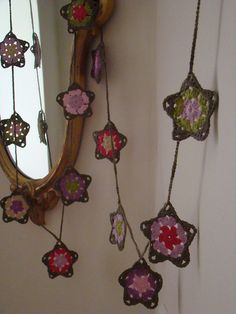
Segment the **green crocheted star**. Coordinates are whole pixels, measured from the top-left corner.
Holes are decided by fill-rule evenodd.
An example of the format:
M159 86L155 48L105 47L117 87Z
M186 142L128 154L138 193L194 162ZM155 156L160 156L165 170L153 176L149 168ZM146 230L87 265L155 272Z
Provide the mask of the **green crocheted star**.
M180 141L185 139L191 136L197 140L201 141L205 140L209 133L210 123L210 118L216 108L218 104L218 94L213 91L202 89L202 88L194 74L190 73L187 78L182 85L180 92L169 96L165 99L163 103L164 109L167 113L173 120L173 127L174 127L172 135L174 140Z

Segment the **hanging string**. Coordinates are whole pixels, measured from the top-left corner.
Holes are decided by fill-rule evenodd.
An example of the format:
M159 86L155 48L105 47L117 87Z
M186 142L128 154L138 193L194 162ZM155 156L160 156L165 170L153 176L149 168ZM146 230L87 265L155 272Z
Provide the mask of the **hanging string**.
M197 38L198 30L199 19L200 11L201 0L198 0L197 5L195 23L193 37L192 45L191 49L191 53L189 67L189 73L192 73L194 64L195 54ZM167 205L170 201L173 185L173 182L175 177L177 165L178 155L179 151L180 141L177 141L176 146L172 168L169 186L168 190Z
M62 206L62 211L61 220L59 236L58 238L55 233L54 233L49 229L43 225L42 224L42 228L53 236L57 241L58 242L62 242L62 237L64 221L65 207L64 203ZM74 73L73 71L74 82L75 81L76 75L75 63L76 49L76 33L74 36L74 41L73 56L70 69L71 72L73 68ZM72 123L71 126L70 138L71 144L73 139L73 134ZM50 148L50 145L49 146Z
M62 242L62 238L64 221L65 210L65 206L63 203L62 208L61 222L60 226L59 237L55 236L57 235L49 229L43 225L41 225L43 229L52 235L57 241L58 242ZM72 73L75 81L76 75L75 63L76 55L76 32L74 36L74 40L73 55L72 60L70 68L70 73ZM70 139L70 140L72 144L73 136L73 132L72 125L71 123ZM50 144L49 147L50 149Z
M73 67L73 83L76 82L76 60L77 50L76 35L76 31L74 35L73 54L73 62L71 64Z
M55 233L54 233L44 225L41 225L42 228L54 237L57 241L57 242L61 242L61 239L57 237Z
M35 33L34 25L34 21L33 12L32 4L31 0L29 0L30 8L31 21L33 33Z
M57 241L58 242L63 242L61 241L62 237L62 233L64 220L64 205L63 203L62 211L62 215L61 220L59 237L53 232L45 226L43 225L41 225L42 228L54 237ZM36 67L36 74L37 84L39 99L40 109L44 116L45 117L46 117L45 113L43 109L42 97L41 88L40 84L38 67ZM46 139L47 143L48 155L50 168L51 170L53 166L52 163L52 157L49 139L48 130L46 130ZM31 0L29 0L30 9L30 13L32 29L33 33L35 33L34 18L32 4Z
M14 71L14 67L12 64L11 68L12 78L12 89L13 107L13 111L14 120L13 128L14 138L16 141L16 123L15 119L16 109L15 90L15 78ZM16 184L18 190L19 184L19 178L18 163L17 146L18 145L14 144L15 163L16 173ZM10 31L12 32L13 27L12 16L12 5L11 0L9 0L9 6L10 24Z
M107 113L107 117L111 139L112 157L113 168L115 177L115 184L119 208L122 212L123 217L128 230L130 234L131 239L134 245L138 255L140 259L144 256L149 246L149 243L146 245L142 253L135 239L133 231L131 226L128 220L126 213L122 204L121 199L119 183L118 175L117 164L115 160L115 154L114 143L112 137L112 130L111 117L110 108L109 93L109 89L108 76L106 60L105 47L103 35L103 30L101 30L101 45L103 46L104 56L104 65L105 79L106 93Z
M170 181L168 190L168 194L167 203L169 203L170 202L171 194L173 186L173 183L175 176L177 165L178 155L179 151L180 141L177 141L176 146L174 157L174 161L172 167Z
M11 0L9 0L9 8L10 22L10 30L12 33L13 28L12 17L12 5Z
M61 242L63 229L64 218L65 206L63 203L62 209L62 213L61 222L60 229L59 238Z
M46 124L47 124L46 119L46 115L43 108L42 96L40 83L39 76L39 72L38 67L35 68L36 72L37 86L39 98L40 110L42 112L45 119ZM48 152L48 156L50 169L52 169L53 165L52 162L52 158L50 144L49 140L48 129L45 132L46 136L47 148ZM30 13L32 29L33 35L35 32L34 19L32 3L31 0L29 0L30 9Z
M62 242L62 236L63 230L64 218L65 210L65 206L63 203L62 208L62 213L60 227L59 238L57 235L44 225L41 225L42 228L54 237L57 241L58 242Z
M189 73L191 73L193 72L193 68L195 55L196 45L198 30L199 19L200 11L201 0L198 0L196 14L194 30L193 39L192 43L191 54L189 66Z
M13 106L13 115L15 116L16 112L16 108L15 93L15 81L14 70L14 66L11 67L12 71L12 88ZM18 163L17 146L18 145L14 144L15 152L15 159L16 177L16 183L17 189L19 186L19 178ZM15 118L14 119L14 123L13 127L14 137L16 141L16 127Z
M109 96L108 79L107 66L106 62L105 47L103 36L103 30L101 30L101 43L103 48L104 54L104 65L105 77L106 93L107 112L107 118L108 122L111 122L110 115L111 117L110 112L110 107Z

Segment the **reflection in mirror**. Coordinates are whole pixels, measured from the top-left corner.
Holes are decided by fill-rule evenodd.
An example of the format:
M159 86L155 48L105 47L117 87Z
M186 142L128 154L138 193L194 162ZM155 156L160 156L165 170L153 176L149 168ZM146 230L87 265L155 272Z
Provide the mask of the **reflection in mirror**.
M30 123L30 130L26 139L26 146L23 148L17 147L18 167L26 176L36 179L45 177L48 173L50 169L50 160L47 146L40 141L38 126L38 116L40 109L40 102L45 112L48 126L48 137L50 145L53 165L57 162L61 153L64 140L65 121L61 109L56 102L56 97L59 92L67 89L69 80L69 71L71 55L71 38L64 30L59 12L61 6L65 2L62 0L52 0L48 1L42 0L31 0L33 12L34 29L38 36L41 43L42 55L42 61L41 66L38 70L39 86L37 79L37 73L34 67L34 56L30 49L25 53L26 65L22 68L15 67L15 88L16 110L25 122ZM19 38L29 42L32 46L32 25L29 0L12 1L13 33ZM6 69L0 68L0 87L1 91L0 96L0 113L1 119L9 119L13 112L12 87L12 83L11 68ZM2 15L0 34L1 42L10 30L9 9L9 1L0 0L0 12L7 12ZM13 160L15 160L15 148L13 144L7 147Z

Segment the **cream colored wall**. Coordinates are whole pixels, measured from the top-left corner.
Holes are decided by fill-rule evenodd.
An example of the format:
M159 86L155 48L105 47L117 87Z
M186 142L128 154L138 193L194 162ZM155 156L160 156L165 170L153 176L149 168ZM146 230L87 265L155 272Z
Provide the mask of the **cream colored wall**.
M164 283L160 296L160 306L155 312L159 314L236 314L235 294L236 290L234 265L236 260L235 243L236 238L235 179L235 101L233 92L235 88L236 57L235 31L236 27L236 4L234 0L203 0L196 56L195 72L204 88L219 90L221 100L218 115L213 116L211 132L206 142L201 143L188 139L181 145L179 163L173 193L173 203L182 218L199 226L199 239L195 239L191 248L192 262L186 269L180 270L167 262L155 268L163 275ZM105 39L107 48L112 118L121 132L128 136L128 145L121 153L121 159L118 165L120 177L122 199L139 244L143 248L145 240L138 228L141 221L154 216L165 200L175 144L171 139L172 123L161 107L164 97L178 90L187 73L196 1L182 0L177 1L165 0L118 0L116 4L115 14L105 30ZM70 279L60 278L49 280L45 266L41 262L42 255L53 247L55 241L40 228L30 223L24 226L15 223L5 224L0 222L0 314L125 314L131 313L142 314L151 312L142 306L128 307L122 303L122 290L117 281L119 274L135 262L137 255L128 237L125 252L121 253L108 241L110 231L109 214L117 208L111 162L95 160L92 132L104 127L106 118L104 82L97 87L91 80L88 87L96 93L96 100L93 105L94 115L86 121L82 146L76 167L80 172L90 174L93 178L89 191L90 203L72 205L66 209L64 239L69 248L79 252L79 262L74 265L74 276ZM47 214L47 224L54 232L59 230L61 208ZM1 196L5 196L9 190L5 178L1 171Z

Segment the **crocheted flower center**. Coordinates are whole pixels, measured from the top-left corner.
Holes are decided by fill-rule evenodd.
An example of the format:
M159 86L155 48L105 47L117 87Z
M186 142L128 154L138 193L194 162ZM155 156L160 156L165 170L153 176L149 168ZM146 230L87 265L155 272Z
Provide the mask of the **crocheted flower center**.
M116 223L116 228L115 226L116 229L116 233L117 231L118 236L121 236L123 232L123 221L120 221Z
M78 191L79 187L79 182L75 181L68 181L66 184L66 190L70 193L76 193L74 192Z
M12 211L16 214L19 212L23 211L24 209L22 205L22 203L23 202L14 200L11 205L10 207Z
M148 279L148 275L144 276L137 276L135 273L132 284L128 286L130 287L129 288L136 290L139 294L139 297L143 297L141 296L148 291L153 290Z
M55 266L61 269L65 266L68 262L67 258L62 254L58 255L57 254L54 258L54 262Z
M82 22L88 15L88 13L84 5L80 4L81 5L76 5L73 7L72 14L74 19L80 21L78 22Z
M184 104L184 109L182 115L183 118L189 120L191 124L192 123L197 120L200 116L202 111L199 102L196 100L198 99L192 98L194 99L186 100Z
M175 226L170 227L168 226L163 226L162 228L161 226L160 233L161 231L159 238L160 242L164 242L164 244L168 249L173 250L174 246L181 243L181 241L178 237L177 232L177 230Z

